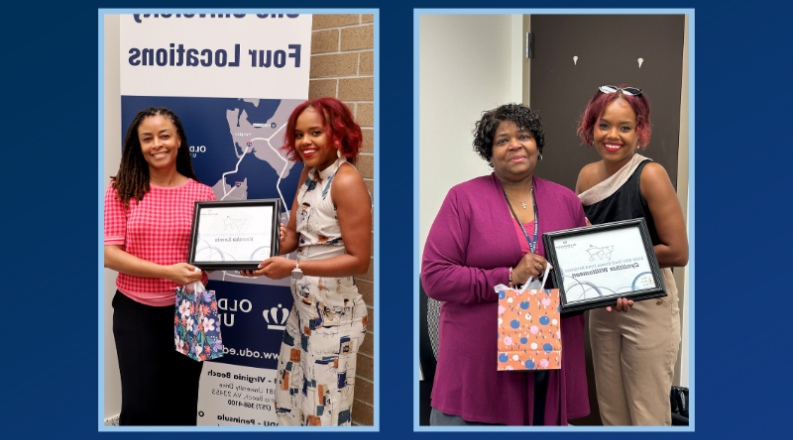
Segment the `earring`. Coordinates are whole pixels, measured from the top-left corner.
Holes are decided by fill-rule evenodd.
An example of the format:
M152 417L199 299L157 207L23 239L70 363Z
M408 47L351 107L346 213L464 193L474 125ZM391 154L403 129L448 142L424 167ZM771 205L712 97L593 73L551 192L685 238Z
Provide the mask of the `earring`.
M538 156L538 161L541 161L542 160L542 156L541 152Z
M342 157L341 151L338 148L337 150L337 157L340 158Z

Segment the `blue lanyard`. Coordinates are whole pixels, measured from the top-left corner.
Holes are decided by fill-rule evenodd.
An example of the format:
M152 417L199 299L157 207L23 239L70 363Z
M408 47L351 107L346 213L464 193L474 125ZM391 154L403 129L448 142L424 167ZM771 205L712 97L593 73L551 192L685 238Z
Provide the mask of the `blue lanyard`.
M534 217L534 231L533 242L529 237L523 225L516 214L510 203L506 193L502 188L506 200L512 214L522 230L527 241L529 245L531 252L536 254L536 245L538 237L538 214L536 200L534 196L534 187L532 183L531 193L533 201Z

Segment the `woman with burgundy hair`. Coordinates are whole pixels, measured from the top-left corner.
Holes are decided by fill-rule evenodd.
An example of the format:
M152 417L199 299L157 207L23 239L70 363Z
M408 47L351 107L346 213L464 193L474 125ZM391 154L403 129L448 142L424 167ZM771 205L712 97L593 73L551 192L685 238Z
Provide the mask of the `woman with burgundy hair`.
M283 149L290 160L302 162L305 166L300 177L301 183L294 200L288 225L281 225L280 244L281 255L297 251L297 261L280 256L264 260L256 271L242 272L245 276L266 276L274 280L292 276L291 285L294 303L283 337L279 359L275 397L276 411L280 425L350 425L354 393L357 351L364 339L367 326L367 308L352 276L367 273L370 262L372 211L371 199L363 179L355 167L362 140L361 131L346 105L333 98L321 98L305 102L294 110L288 121Z
M677 290L670 267L684 267L688 261L688 244L684 219L674 188L664 167L637 152L649 145L651 130L649 101L641 89L621 85L600 87L589 102L580 122L578 133L584 143L598 151L603 160L586 165L579 174L576 189L588 219L593 224L598 224L640 218L645 219L667 291L668 297L637 302L619 299L615 309L629 313L611 313L606 309L590 310L590 334L600 414L604 425L671 425L670 393L674 366L681 341Z

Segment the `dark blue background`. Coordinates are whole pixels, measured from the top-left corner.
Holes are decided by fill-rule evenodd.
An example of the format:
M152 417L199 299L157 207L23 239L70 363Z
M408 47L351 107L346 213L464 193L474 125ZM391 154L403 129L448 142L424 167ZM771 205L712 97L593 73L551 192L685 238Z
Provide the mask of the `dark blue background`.
M750 2L652 2L649 7L696 7L696 186L694 252L696 295L696 432L696 437L753 438L786 436L790 409L791 292L786 278L790 271L790 121L790 10L779 2L761 0ZM4 288L2 413L4 438L39 437L47 433L64 438L97 438L97 373L103 362L97 358L97 264L97 241L101 236L101 221L97 223L98 198L97 125L101 94L97 94L98 4L16 2L3 8L3 52L4 153L1 165L6 197L3 245L7 282ZM269 7L380 7L380 231L401 231L402 237L381 233L381 288L378 308L382 317L400 316L380 331L380 433L274 434L293 437L461 438L481 437L484 433L413 433L413 370L411 342L413 253L412 222L413 7L594 7L591 1L515 1L489 2L414 1L326 2L310 1L268 2ZM545 433L554 436L597 438L687 436L692 434ZM214 433L133 433L123 437L172 438L217 437ZM220 6L220 2L172 2L168 6ZM638 8L638 2L600 2L603 7ZM234 6L266 6L261 2L241 1ZM134 6L161 7L161 3L143 1ZM101 7L117 6L119 2L106 1Z

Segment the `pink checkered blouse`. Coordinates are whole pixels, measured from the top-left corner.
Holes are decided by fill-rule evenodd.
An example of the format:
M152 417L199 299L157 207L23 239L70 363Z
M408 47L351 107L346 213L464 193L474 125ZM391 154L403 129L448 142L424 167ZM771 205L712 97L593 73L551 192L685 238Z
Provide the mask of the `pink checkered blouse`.
M121 245L125 252L147 261L161 265L170 265L182 262L187 262L192 221L195 201L212 201L216 200L213 190L207 186L190 179L185 183L175 187L159 187L150 183L150 190L138 204L135 199L130 200L129 209L125 210L123 203L117 198L117 192L111 185L106 192L104 203L104 245ZM119 273L116 284L119 291L136 301L149 306L174 306L176 283L166 279L140 277ZM208 275L204 274L202 282L206 284Z

